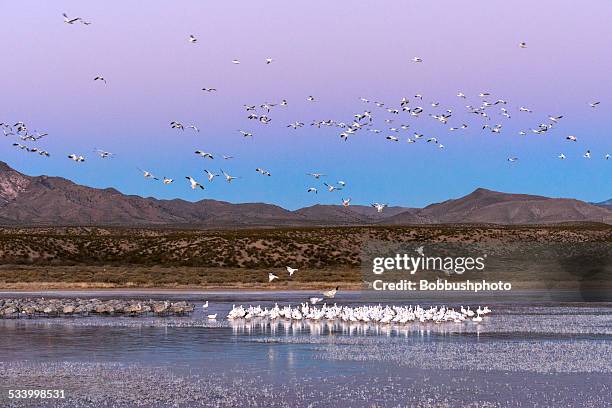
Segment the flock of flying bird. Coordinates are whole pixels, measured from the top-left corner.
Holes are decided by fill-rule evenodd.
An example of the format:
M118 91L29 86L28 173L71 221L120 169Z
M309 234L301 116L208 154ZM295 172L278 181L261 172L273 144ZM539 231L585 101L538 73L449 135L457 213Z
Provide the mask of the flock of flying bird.
M478 96L478 103L465 105L463 111L480 121L475 125L466 123L471 121L461 121L449 127L457 112L452 108L440 108L440 103L435 101L428 102L431 109L427 108L422 94L415 94L412 98L404 97L396 104L390 104L361 97L360 100L366 108L356 113L347 121L338 121L330 119L314 120L310 123L311 127L320 128L325 127L338 129L338 136L345 142L361 133L385 134L385 140L395 143L405 140L409 145L422 141L443 150L445 146L438 137L428 136L413 130L407 120L428 117L446 128L450 132L457 133L473 127L496 134L501 134L504 129L504 121L515 115L530 115L534 112L526 106L510 108L507 100L494 97L488 92L480 92ZM47 157L52 156L48 151L31 145L45 137L48 133L31 132L25 123L18 122L14 124L0 123L0 127L5 136L17 136L21 141L14 142L13 146L24 151ZM273 110L287 108L289 104L286 98L277 103L266 102L259 104L243 104L247 119L260 125L269 126L273 119ZM547 115L539 124L518 132L520 136L548 134L561 123L564 115ZM340 180L335 183L322 182L322 186L308 186L305 192L317 194L322 187L330 193L343 190L347 182ZM210 184L216 177L222 175L228 183L241 178L230 174L221 168L219 173L205 168L203 174ZM201 132L198 126L174 120L170 122L170 129L181 131L189 129L195 132ZM173 184L174 179L165 176L160 179L150 171L138 168L145 179L160 180L165 185ZM200 189L204 190L206 186L191 174L184 176L192 190ZM80 17L70 17L63 12L64 22L69 25L82 24L88 26L90 22ZM204 160L214 160L216 154L198 149L193 152ZM102 159L114 157L114 153L95 147L94 152ZM71 153L66 157L78 163L86 162L86 158L83 154ZM289 129L297 130L306 126L304 122L296 121L285 125ZM374 126L375 120L380 113L385 116L383 125L386 129ZM273 173L262 167L258 167L254 171L269 178ZM324 173L310 172L307 175L320 182L321 178L326 177ZM237 131L245 138L254 138L254 132L241 129ZM564 138L569 143L578 143L578 136L569 135ZM194 34L187 36L187 41L191 44L198 44L198 39ZM96 75L92 81L109 84L104 76ZM371 203L381 213L388 204ZM462 92L456 92L457 100L465 100L469 97ZM586 149L582 157L589 159L595 157L590 150ZM205 87L201 90L208 93L217 93L217 88ZM520 160L518 156L510 156L506 160L512 164ZM423 57L413 57L412 62L416 64L423 64ZM312 95L305 98L308 103L316 103L317 99ZM342 206L349 207L351 199L342 198ZM561 151L556 158L564 161L568 156ZM588 104L594 109L600 105L599 100ZM263 61L267 66L275 61L271 58L267 58ZM222 160L231 160L234 156L222 155ZM521 42L518 46L522 49L527 48L527 43ZM610 153L600 155L606 160L610 159ZM233 59L232 64L237 65L241 63L239 59Z

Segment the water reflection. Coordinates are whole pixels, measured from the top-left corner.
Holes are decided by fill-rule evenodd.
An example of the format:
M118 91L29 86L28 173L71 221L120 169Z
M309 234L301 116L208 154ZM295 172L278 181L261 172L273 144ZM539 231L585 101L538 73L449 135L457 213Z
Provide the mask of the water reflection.
M303 335L318 336L340 335L347 336L401 336L405 337L417 335L428 336L433 334L440 335L463 333L474 333L479 334L482 326L470 322L462 323L447 323L443 324L412 322L405 324L383 324L359 322L347 322L340 320L295 320L254 318L249 320L241 319L230 320L229 324L235 336L299 336Z

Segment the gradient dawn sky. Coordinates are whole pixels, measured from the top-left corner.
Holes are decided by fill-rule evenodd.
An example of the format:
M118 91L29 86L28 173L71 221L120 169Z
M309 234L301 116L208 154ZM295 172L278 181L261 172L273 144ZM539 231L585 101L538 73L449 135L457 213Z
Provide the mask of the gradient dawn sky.
M612 151L612 4L609 0L441 1L187 1L25 1L0 2L1 95L0 122L25 122L31 130L50 133L35 145L52 153L50 159L11 147L18 138L0 135L0 160L29 175L58 175L92 187L115 187L124 193L194 201L207 198L239 202L269 202L291 209L318 203L340 203L341 197L352 197L352 203L421 206L467 194L479 186L501 191L600 201L612 198L612 161L603 158ZM350 123L363 110L371 111L379 134L362 129L346 143L339 138L341 128L309 126L312 121L329 119ZM505 99L511 119L502 116L498 105L487 109L491 125L504 124L500 134L481 129L485 121L464 107L481 105L480 91L492 93L486 100ZM288 107L274 106L267 125L248 119L243 104L255 105L287 99ZM397 108L402 97L408 97L411 107L421 106L426 110L418 119L405 112L395 115L373 105L376 100ZM329 193L306 172L325 172L327 182L347 181L345 191ZM218 172L221 168L241 178L229 184L220 178L205 183L204 168ZM548 121L548 115L564 115L555 127L541 136L528 130ZM137 167L177 180L170 186L143 178ZM200 133L170 129L172 120L199 126ZM429 116L451 108L454 113L446 126ZM187 174L203 182L206 191L189 189ZM90 25L64 23L62 13L90 21ZM92 149L101 148L117 154L114 158L100 159ZM86 163L76 163L65 157L72 152L86 156ZM194 155L196 148L216 154L214 161ZM415 131L426 136L413 145L405 142ZM388 128L408 123L410 130L394 133ZM424 140L434 136L445 146L443 150ZM272 172L271 178L255 173L256 166ZM297 120L307 125L296 130L286 126ZM237 129L252 131L254 138L243 138ZM451 132L448 127L469 124L467 129ZM106 77L107 84L92 81L97 74ZM305 191L311 186L321 188L317 195ZM203 87L217 87L215 94L201 91ZM533 109L533 113L519 112L520 105ZM199 39L194 45L187 40L191 33ZM566 141L567 135L576 135L578 142ZM401 142L384 139L393 133ZM424 60L420 63L411 62L415 55ZM465 100L456 96L460 91L468 95ZM600 100L596 109L588 104ZM582 156L589 149L592 159ZM236 156L224 161L221 155Z

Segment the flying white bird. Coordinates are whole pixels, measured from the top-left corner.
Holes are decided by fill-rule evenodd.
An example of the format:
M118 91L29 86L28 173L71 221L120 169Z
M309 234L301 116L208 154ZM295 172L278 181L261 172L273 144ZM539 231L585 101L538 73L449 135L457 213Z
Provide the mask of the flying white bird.
M191 188L192 189L194 190L199 187L200 189L204 190L204 186L202 185L190 176L186 176L185 178L189 180Z
M106 84L107 82L105 78L101 76L97 75L99 76L94 77L93 81L101 81L105 83Z
M69 154L71 155L66 156L70 159L76 162L84 162L85 160L84 156L82 156L74 154Z
M114 155L113 153L99 149L95 149L94 151L102 158L106 158L113 157Z
M562 160L566 159L566 156L562 153L557 157Z
M412 61L416 63L418 63L423 62L422 58L418 57L416 57L416 56L412 58Z
M590 107L594 108L600 104L602 102L597 101L595 102L593 102L589 103Z
M399 138L395 136L389 135L391 136L386 136L386 139L392 141L398 142L399 140Z
M84 21L83 20L81 17L69 18L66 13L61 14L64 18L64 22L71 25L77 22L82 22L82 23L87 25L91 23L89 23Z
M266 64L269 64L273 62L273 59L271 58L266 58L265 60Z
M194 153L204 158L214 159L213 155L211 153L205 152L201 150L196 150Z
M518 157L509 157L507 160L507 161L512 163L517 161L519 160Z
M218 90L215 88L208 88L204 87L206 88L202 88L202 91L205 91L210 93L211 92L215 92Z
M191 43L196 43L198 41L197 38L193 35L189 35L188 41Z
M312 298L309 298L310 303L314 305L315 304L323 300L323 298L314 297L310 297Z
M294 130L300 127L303 127L304 125L304 123L297 121L293 123L292 123L286 126L294 129Z
M421 256L424 256L424 247L422 246L420 246L416 248L415 251L416 252Z
M240 64L240 61L238 59L234 59L233 61L232 59L232 63L238 65L236 64Z
M253 135L253 134L243 130L239 130L240 133L245 137L252 137Z
M204 170L207 175L207 178L209 182L212 182L215 176L216 177L220 175L212 173L206 169Z
M235 176L232 176L227 173L221 169L222 173L224 176L227 182L230 183L232 182L232 180L239 178Z
M345 208L350 206L350 204L351 198L345 199L343 197L342 202L342 204Z
M315 99L314 96L308 96L307 100L312 102L316 100Z
M311 176L315 178L315 179L319 179L321 177L325 176L325 174L319 173L306 173L306 174Z
M269 273L268 276L269 282L271 282L275 279L278 279L278 276L272 273Z
M568 136L565 138L570 141L576 142L577 141L577 137L572 135Z
M271 176L271 173L268 171L262 168L257 168L254 170L259 173L266 176Z
M523 48L527 48L527 46L526 42L520 42L519 45L519 47L525 49Z
M311 188L308 188L307 192L314 192L316 195L318 192L317 188L313 187L309 187Z
M332 192L336 190L342 190L342 188L327 184L328 183L322 183L328 188L326 189L330 192Z
M173 121L169 124L171 124L171 128L175 129L179 129L184 130L184 125L182 123L174 121Z
M291 276L296 272L299 270L297 268L293 268L288 266L286 266L286 269L289 274L289 276Z
M171 178L165 177L164 175L162 183L165 185L169 185L169 184L173 183L174 180Z
M146 178L150 178L155 180L159 180L158 178L154 176L151 172L144 170L143 170L139 168L138 170L139 170L143 173L143 177Z
M387 204L374 203L370 206L375 207L378 213L382 213L385 207L387 207Z
M587 150L583 156L585 158L589 159L591 158L591 154L590 150Z

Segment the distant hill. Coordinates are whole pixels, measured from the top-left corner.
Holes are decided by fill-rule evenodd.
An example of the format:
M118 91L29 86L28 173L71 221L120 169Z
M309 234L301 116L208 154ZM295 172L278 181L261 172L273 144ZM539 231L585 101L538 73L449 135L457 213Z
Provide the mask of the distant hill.
M612 224L612 207L606 205L612 200L594 205L572 199L561 199L519 194L511 194L479 189L464 197L430 205L424 208L387 207L381 214L369 206L352 205L347 208L337 205L316 205L292 211L271 204L259 203L235 204L209 199L193 202L178 199L172 200L163 200L123 194L114 188L98 189L79 185L60 177L26 176L0 161L0 225L41 225L54 226L75 225L207 227L211 228L263 226L367 225L396 225L450 223L539 224L548 224L572 222L598 222Z
M608 200L596 203L591 203L594 205L607 208L612 209L612 199L610 199Z
M612 210L592 205L585 202L573 199L549 198L541 196L503 193L480 188L464 197L430 205L418 212L419 216L431 223L482 223L505 224L548 224L574 222L599 222L612 224ZM410 213L401 213L395 216L385 219L384 224L401 224L410 223L415 214Z

